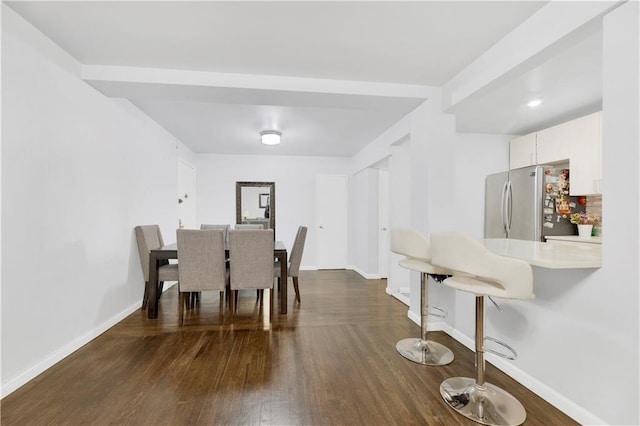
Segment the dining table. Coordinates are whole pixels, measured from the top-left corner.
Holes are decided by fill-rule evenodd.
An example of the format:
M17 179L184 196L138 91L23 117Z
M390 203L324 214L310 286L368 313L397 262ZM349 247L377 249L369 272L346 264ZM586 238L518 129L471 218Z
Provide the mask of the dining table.
M150 250L149 259L149 289L147 310L148 318L153 319L157 318L158 314L158 299L157 295L158 285L158 269L161 264L173 259L178 259L178 254L177 243L172 243L156 249ZM281 284L279 290L280 314L287 314L287 291L288 255L286 247L282 241L274 241L274 259L278 260L280 267ZM227 259L229 257L229 251L227 247L225 251Z

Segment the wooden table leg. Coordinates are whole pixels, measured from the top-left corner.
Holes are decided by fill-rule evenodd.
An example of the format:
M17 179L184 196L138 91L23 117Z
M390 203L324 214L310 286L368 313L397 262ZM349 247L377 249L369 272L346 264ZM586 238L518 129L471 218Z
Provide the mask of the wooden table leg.
M158 302L157 294L158 286L158 260L156 255L151 251L149 258L149 285L148 298L147 311L149 319L153 319L157 318L158 314L157 306Z
M280 272L281 282L279 294L280 298L280 314L287 314L287 299L288 279L287 272L288 274L287 261L287 256L286 252L279 256L281 270Z

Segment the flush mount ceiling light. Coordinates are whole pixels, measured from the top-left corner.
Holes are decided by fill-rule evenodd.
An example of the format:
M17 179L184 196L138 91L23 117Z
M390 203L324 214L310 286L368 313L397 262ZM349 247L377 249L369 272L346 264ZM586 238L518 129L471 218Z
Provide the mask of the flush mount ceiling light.
M273 130L268 130L260 133L261 137L261 140L262 144L267 145L276 145L280 144L281 134L281 132Z
M542 103L542 99L535 99L533 100L529 101L527 105L532 108L534 108L538 106Z

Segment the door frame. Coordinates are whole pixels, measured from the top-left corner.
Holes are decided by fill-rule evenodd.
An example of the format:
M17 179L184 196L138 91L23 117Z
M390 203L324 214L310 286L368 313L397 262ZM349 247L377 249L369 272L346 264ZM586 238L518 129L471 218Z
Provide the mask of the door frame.
M316 264L318 269L346 269L348 261L349 222L349 216L348 201L349 203L348 193L349 186L348 175L344 174L317 174L316 177L315 187L316 191L315 221L316 247ZM318 191L318 183L320 177L337 177L343 179L345 192L344 197L344 212L345 224L344 243L345 257L342 265L323 265L321 262L321 240L319 230L322 225L320 222L320 211Z

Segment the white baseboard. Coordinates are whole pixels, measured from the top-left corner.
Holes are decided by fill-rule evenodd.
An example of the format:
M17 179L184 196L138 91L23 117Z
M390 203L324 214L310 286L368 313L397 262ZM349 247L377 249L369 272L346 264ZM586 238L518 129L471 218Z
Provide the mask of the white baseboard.
M313 271L317 271L318 269L318 267L314 265L309 265L305 266L300 266L300 270Z
M354 265L348 265L345 269L353 270L366 279L380 279L380 276L377 274L369 274L365 272L358 267Z
M603 425L607 423L591 413L583 407L577 404L566 397L505 360L489 353L485 353L485 359L497 368L521 384L579 423L585 425ZM428 326L428 331L443 331L456 340L471 350L475 351L475 344L474 340L446 323L429 321ZM408 316L415 324L420 325L420 316L408 310Z
M409 297L404 294L400 292L395 291L395 288L392 292L392 290L388 288L386 288L386 293L391 296L397 299L406 305L409 306L410 301Z
M40 374L106 331L131 314L140 309L141 301L136 302L110 318L106 321L90 330L86 333L46 356L44 359L0 386L0 398L3 398L16 390ZM165 292L177 282L165 282L163 292Z

